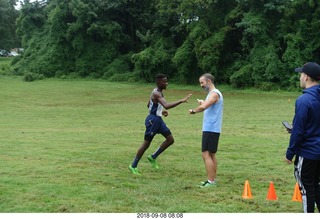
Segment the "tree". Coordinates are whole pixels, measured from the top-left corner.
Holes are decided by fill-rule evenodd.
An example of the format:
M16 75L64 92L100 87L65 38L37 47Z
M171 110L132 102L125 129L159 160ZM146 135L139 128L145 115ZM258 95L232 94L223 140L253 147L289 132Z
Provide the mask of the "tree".
M320 53L319 29L320 25L318 19L320 15L319 3L315 0L176 0L72 0L52 0L31 2L25 0L19 17L17 31L21 36L25 54L15 65L18 72L30 71L49 77L67 77L73 75L84 77L96 77L110 80L153 81L154 75L161 72L165 73L176 83L197 83L198 77L205 72L211 72L218 82L230 84L236 87L254 86L266 90L287 86L289 80L293 81L292 71L293 67L310 60L318 61Z
M13 48L20 47L20 42L15 32L16 28L16 24L15 22L19 12L15 10L16 0L0 0L0 49L5 49L9 51Z

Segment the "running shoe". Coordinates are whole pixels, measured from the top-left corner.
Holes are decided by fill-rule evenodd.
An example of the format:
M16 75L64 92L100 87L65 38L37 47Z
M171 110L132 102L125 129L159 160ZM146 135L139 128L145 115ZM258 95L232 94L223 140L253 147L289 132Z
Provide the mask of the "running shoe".
M203 182L203 183L200 187L200 188L211 187L217 186L217 183L216 182L210 183L207 181Z
M141 175L138 170L136 166L136 168L134 168L130 165L129 164L129 169L133 174L137 175Z
M147 158L151 164L154 169L159 169L159 166L157 164L156 159L154 159L153 160L152 155L149 155Z

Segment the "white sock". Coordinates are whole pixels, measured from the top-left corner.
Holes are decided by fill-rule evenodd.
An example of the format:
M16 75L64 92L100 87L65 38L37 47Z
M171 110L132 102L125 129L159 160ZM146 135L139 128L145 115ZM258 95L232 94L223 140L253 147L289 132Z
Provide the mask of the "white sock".
M207 181L211 184L215 182L214 180L212 181L208 179Z

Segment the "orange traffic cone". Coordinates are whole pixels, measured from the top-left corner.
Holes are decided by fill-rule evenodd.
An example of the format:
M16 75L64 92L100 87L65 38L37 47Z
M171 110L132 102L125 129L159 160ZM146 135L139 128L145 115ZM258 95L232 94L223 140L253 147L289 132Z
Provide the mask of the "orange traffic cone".
M242 198L247 199L251 199L252 197L250 185L248 180L246 180L244 186L243 195L242 193Z
M296 181L294 192L292 199L292 201L302 202L302 197L299 187L298 183Z
M270 200L275 200L279 199L277 198L273 182L270 182L269 188L267 196L267 198L265 199Z

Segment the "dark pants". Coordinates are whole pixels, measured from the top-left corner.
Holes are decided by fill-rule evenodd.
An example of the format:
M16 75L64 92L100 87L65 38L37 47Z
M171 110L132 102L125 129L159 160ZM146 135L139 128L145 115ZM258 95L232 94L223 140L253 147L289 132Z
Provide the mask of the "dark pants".
M312 160L301 157L296 157L294 164L295 165L294 172L295 177L299 185L300 190L302 195L302 199L303 209L305 213L314 213L316 203L319 213L320 211L320 160Z

